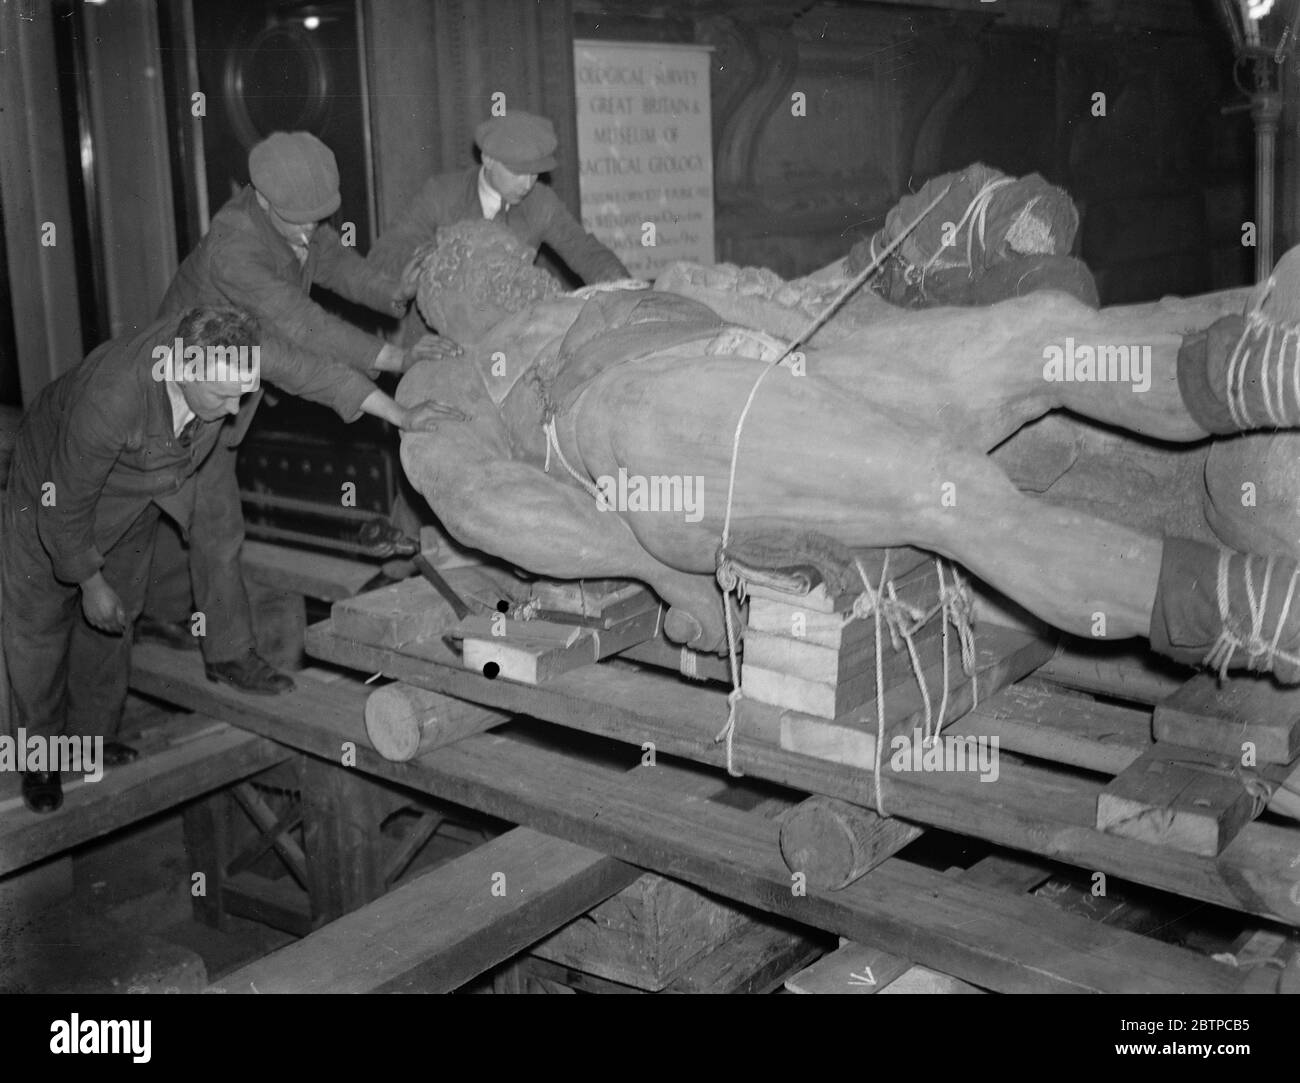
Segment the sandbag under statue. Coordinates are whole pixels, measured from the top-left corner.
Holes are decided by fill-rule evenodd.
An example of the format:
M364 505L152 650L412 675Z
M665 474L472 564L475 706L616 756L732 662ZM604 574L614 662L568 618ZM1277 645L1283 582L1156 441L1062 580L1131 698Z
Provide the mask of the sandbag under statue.
M400 401L433 398L462 408L468 420L442 423L434 434L403 434L402 464L456 539L542 577L641 579L667 603L666 635L696 649L719 649L725 636L716 577L737 421L753 393L736 459L729 556L772 555L782 563L819 562L834 583L836 553L849 548L912 545L949 557L1050 624L1075 634L1093 635L1103 613L1106 638L1148 637L1156 651L1187 663L1274 671L1283 682L1300 683L1300 604L1293 604L1300 573L1292 556L1267 557L1128 527L1020 493L986 453L1028 422L1057 407L1167 442L1198 441L1230 422L1243 428L1300 424L1300 399L1289 390L1300 380L1295 352L1278 345L1300 327L1276 322L1278 302L1300 297L1300 275L1286 274L1250 323L1222 296L1098 310L1060 292L1038 292L985 307L888 312L837 342L771 368L782 347L769 336L730 325L701 303L661 290L620 290L532 302L484 329L479 318L455 313L508 307L503 293L487 292L447 311L440 329L466 347L455 361L417 364L401 381ZM493 223L454 227L495 265L469 283L435 250L426 265L422 301L441 290L472 295L477 283L502 283L529 260ZM692 484L693 507L621 508L593 498L596 481L620 474L672 478Z

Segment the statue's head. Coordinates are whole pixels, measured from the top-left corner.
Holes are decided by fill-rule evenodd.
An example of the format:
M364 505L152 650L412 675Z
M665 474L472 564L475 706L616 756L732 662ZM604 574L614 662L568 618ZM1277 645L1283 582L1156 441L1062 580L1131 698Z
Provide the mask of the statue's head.
M504 225L485 220L473 220L438 229L436 245L422 264L417 299L418 308L427 325L460 343L469 344L478 341L505 316L562 294L562 287L551 275L532 265L537 251L521 243Z

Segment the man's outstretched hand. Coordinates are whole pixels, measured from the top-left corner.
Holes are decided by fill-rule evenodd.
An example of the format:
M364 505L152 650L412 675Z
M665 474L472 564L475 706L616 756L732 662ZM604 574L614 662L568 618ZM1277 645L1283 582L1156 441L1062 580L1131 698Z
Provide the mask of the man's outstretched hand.
M451 339L437 334L426 334L410 347L411 358L412 362L421 360L442 361L461 355L463 351L461 346Z
M125 632L127 625L126 615L119 597L100 572L95 575L81 584L83 613L90 624L100 631L108 634L119 635Z
M433 400L427 400L405 409L404 418L399 427L404 431L413 432L434 432L438 425L449 420L458 421L468 420L468 415L459 409Z

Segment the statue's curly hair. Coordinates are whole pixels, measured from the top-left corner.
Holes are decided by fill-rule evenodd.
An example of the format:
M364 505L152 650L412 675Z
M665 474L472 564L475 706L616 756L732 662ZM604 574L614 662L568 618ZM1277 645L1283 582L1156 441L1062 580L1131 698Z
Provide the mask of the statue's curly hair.
M525 245L501 224L485 220L471 220L438 229L436 245L421 264L417 301L419 311L430 326L454 335L449 323L457 316L463 319L467 309L481 314L484 324L562 294L562 286L550 274L532 265L536 250Z

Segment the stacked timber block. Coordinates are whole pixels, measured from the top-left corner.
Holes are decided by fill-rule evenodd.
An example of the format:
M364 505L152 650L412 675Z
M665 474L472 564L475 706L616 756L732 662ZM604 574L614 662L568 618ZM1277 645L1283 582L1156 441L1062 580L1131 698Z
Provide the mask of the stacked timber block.
M970 708L1048 660L1055 647L1032 631L995 625L981 626L975 641L975 681L962 670L959 636L950 625L946 679L942 614L937 613L912 635L912 649L887 637L882 641L880 674L884 719L877 720L877 679L874 617L851 618L855 594L831 594L820 584L802 594L787 593L768 586L751 584L741 677L743 694L738 707L739 730L754 738L779 744L783 749L855 767L870 768L874 765L876 733L883 729L887 750L900 734L913 743L925 725L940 729L960 719ZM939 603L938 573L932 557L915 549L891 550L890 569L894 597L925 614ZM862 560L869 582L878 587L884 551L873 551Z
M748 587L749 615L745 637L742 682L745 695L761 702L826 719L838 719L876 700L875 620L851 617L857 592L831 593L820 583L804 595L796 595L758 584ZM938 598L937 572L929 561L901 575L894 583L899 600L927 610ZM942 626L936 616L913 636L920 665L925 668L940 658ZM890 641L882 644L883 672L888 680L910 672L912 661L904 645L896 651Z
M1300 775L1300 690L1280 687L1267 678L1236 676L1221 684L1210 674L1199 674L1155 706L1153 717L1154 744L1124 770L1098 795L1096 826L1102 831L1208 857L1216 857L1263 808L1266 796Z
M500 612L488 616L470 615L447 633L462 640L464 667L489 675L536 686L565 672L593 663L656 637L662 624L662 605L647 589L639 585L608 584L609 589L596 591L582 583L538 583L543 592L534 596L534 612L529 619L513 619Z

